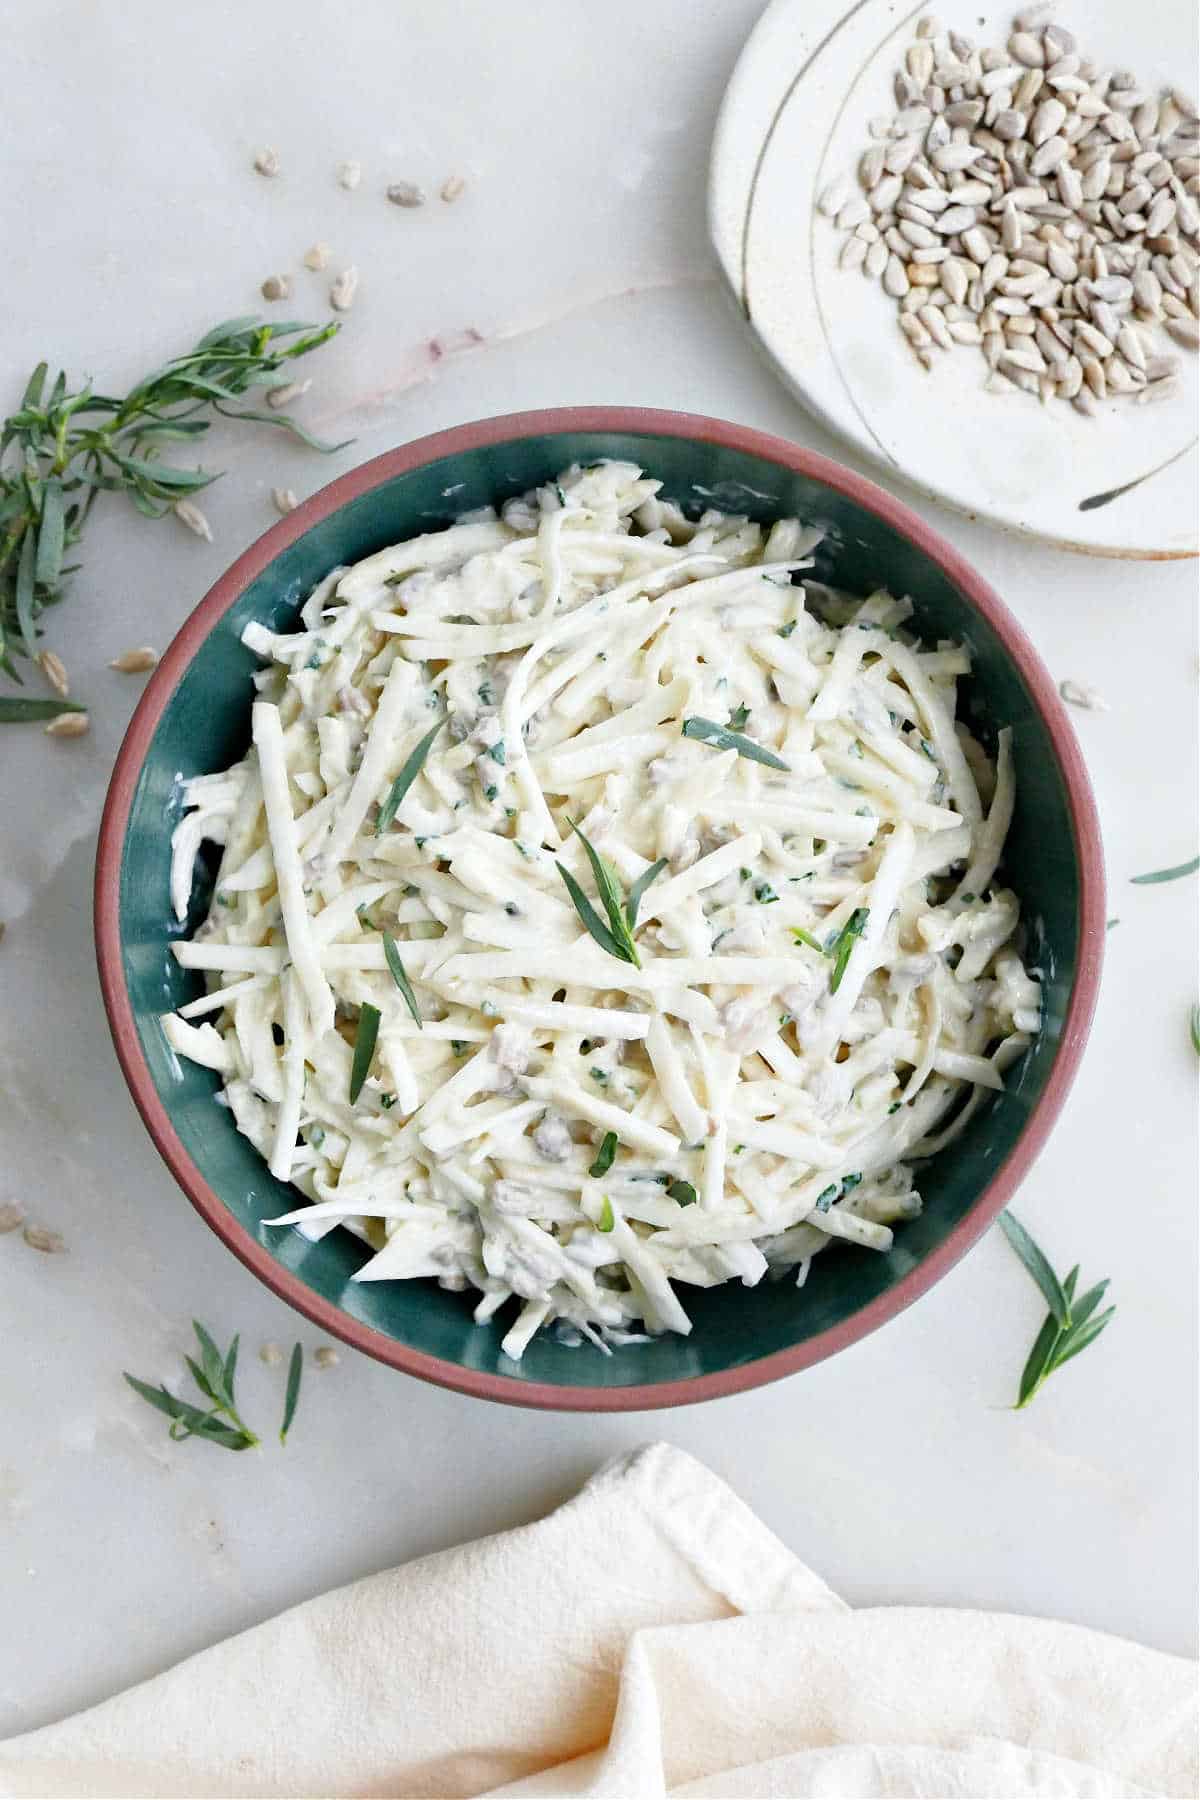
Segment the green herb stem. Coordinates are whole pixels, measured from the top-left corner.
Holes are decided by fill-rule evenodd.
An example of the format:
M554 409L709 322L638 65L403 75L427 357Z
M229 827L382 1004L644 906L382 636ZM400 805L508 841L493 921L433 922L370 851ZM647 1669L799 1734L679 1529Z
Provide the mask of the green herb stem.
M89 384L70 394L61 373L47 390L48 364L40 363L27 384L19 409L7 418L0 433L0 670L21 686L16 658L35 658L43 611L62 600L70 573L63 557L80 539L99 493L122 493L145 517L158 518L217 478L215 472L170 464L160 459L163 445L193 441L207 433L215 416L270 425L325 453L343 446L319 442L285 411L251 410L233 404L252 389L270 390L287 384L286 364L326 343L340 329L336 322L320 328L293 322L271 324L249 317L223 322L191 350L148 375L123 399L95 393ZM21 705L10 699L0 708L0 723L25 723L79 708L58 701Z

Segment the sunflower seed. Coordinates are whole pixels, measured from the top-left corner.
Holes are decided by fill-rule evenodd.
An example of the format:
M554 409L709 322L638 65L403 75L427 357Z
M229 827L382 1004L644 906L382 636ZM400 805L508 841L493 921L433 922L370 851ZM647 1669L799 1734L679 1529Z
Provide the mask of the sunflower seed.
M66 1242L61 1233L44 1227L29 1224L25 1226L22 1234L25 1243L31 1248L47 1254L58 1254L66 1251Z
M400 181L389 185L386 189L386 197L389 202L402 208L411 209L419 208L426 203L425 191L418 185L408 181Z
M818 209L825 217L836 218L851 197L849 185L845 179L840 177L835 179L826 186L818 200Z
M253 159L253 169L264 177L272 178L280 173L281 164L279 156L275 148L265 147L257 151Z
M18 1228L24 1221L26 1216L22 1208L15 1203L9 1202L0 1203L0 1234L6 1234Z
M36 658L37 664L48 683L60 697L65 698L69 695L69 679L65 665L57 654L49 650L42 650Z
M289 298L291 294L291 282L289 277L285 275L273 275L268 277L262 282L260 291L264 299L271 301L277 301Z
M931 342L929 334L921 323L915 312L903 313L899 314L899 327L914 348L927 348Z
M1115 343L1121 327L1119 318L1108 303L1093 297L1091 304L1091 322L1099 332L1111 342Z
M1083 369L1078 357L1070 356L1062 368L1059 380L1059 391L1063 398L1071 400L1080 392L1083 380Z
M931 367L937 351L960 342L977 345L994 373L988 386L1067 400L1086 413L1110 393L1137 395L1150 384L1171 390L1170 358L1159 376L1147 326L1165 322L1179 342L1191 344L1200 325L1200 130L1193 107L1171 95L1150 96L1127 70L1099 70L1065 29L1044 24L1047 10L1033 6L1017 17L1006 47L982 46L924 21L894 82L897 115L874 122L859 170L867 198L831 187L821 196L821 209L873 249L842 249L843 259L881 277L920 361Z
M958 304L962 304L966 298L969 281L967 268L961 260L955 257L949 257L941 266L939 276L941 285L951 300Z
M120 673L144 673L154 669L159 661L159 656L156 650L149 646L144 646L126 650L108 664L110 668Z
M952 142L944 145L934 150L930 159L936 169L943 173L948 173L969 168L973 163L977 162L984 153L980 147L972 144Z
M1192 349L1200 348L1200 320L1194 317L1168 317L1165 322L1168 333L1178 342Z
M330 1346L319 1346L313 1353L313 1361L316 1366L323 1369L337 1366L340 1361L340 1356L337 1350Z
M207 517L195 503L185 499L175 501L171 509L180 522L196 535L208 542L212 542L212 531Z
M276 1366L283 1362L283 1350L278 1343L268 1341L261 1345L258 1353L261 1361L268 1366Z
M333 283L330 290L330 304L336 310L345 312L351 309L355 300L359 277L357 267L352 265L340 273Z
M298 508L299 501L294 491L289 488L273 487L271 491L272 502L277 512L284 516Z
M266 396L268 406L275 410L281 410L308 392L312 385L312 377L302 381L287 383L277 388L268 389Z
M324 270L328 263L331 253L329 245L318 241L304 255L302 260L308 269L319 272Z
M1014 142L1023 138L1027 128L1027 116L1022 112L1009 108L999 111L992 123L992 132L1003 142Z
M52 719L45 727L45 733L54 737L72 738L82 736L88 731L90 722L87 712L64 712Z
M1041 68L1045 60L1041 39L1024 29L1012 34L1008 41L1008 51L1016 63L1029 67Z
M1029 140L1035 144L1045 144L1045 140L1056 136L1067 116L1067 110L1061 101L1042 101L1029 123Z
M908 292L910 284L904 266L896 255L890 255L883 276L884 291L894 298L900 298Z
M439 189L439 197L445 204L453 204L461 197L466 188L466 179L460 175L455 174L445 180Z
M914 135L901 137L889 146L884 157L884 168L890 173L898 175L904 174L917 155L920 149L920 140Z
M908 74L918 87L922 89L927 86L932 76L934 65L934 55L932 47L926 41L919 41L908 48L905 59Z
M360 185L362 174L362 167L360 162L356 160L346 160L339 163L336 168L336 179L342 188L349 191L356 189Z
M1064 700L1086 710L1109 711L1109 705L1097 688L1068 678L1060 682L1059 691Z
M1056 135L1044 140L1030 161L1030 172L1036 178L1052 172L1068 156L1070 147L1064 137Z

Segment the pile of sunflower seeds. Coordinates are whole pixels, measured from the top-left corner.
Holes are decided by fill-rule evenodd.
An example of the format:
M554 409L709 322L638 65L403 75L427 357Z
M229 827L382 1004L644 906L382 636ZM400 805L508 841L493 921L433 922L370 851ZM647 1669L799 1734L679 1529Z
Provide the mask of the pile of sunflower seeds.
M1088 416L1110 395L1132 395L1140 404L1178 391L1176 345L1200 349L1200 131L1195 103L1177 89L1150 94L1129 71L1103 68L1079 52L1072 32L1048 21L1050 6L1033 6L1018 15L1005 48L984 48L924 17L894 83L897 113L870 121L872 140L858 167L862 194L837 179L819 196L819 210L847 234L839 264L877 279L899 306L899 327L925 368L955 344L979 345L989 368L987 389L1062 398Z

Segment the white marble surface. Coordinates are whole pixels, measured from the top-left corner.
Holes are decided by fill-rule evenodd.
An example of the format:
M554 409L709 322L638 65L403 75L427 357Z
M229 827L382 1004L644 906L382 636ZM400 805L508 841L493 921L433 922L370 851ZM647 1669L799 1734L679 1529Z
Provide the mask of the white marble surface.
M1075 716L1100 799L1115 916L1096 1028L1077 1087L1019 1205L1058 1263L1112 1276L1120 1313L1109 1334L1019 1417L1004 1409L1041 1312L1036 1294L996 1233L915 1309L839 1358L769 1389L671 1415L596 1418L504 1411L420 1385L343 1349L337 1368L310 1372L292 1443L250 1459L168 1439L118 1374L175 1375L191 1315L244 1337L247 1411L271 1419L280 1381L252 1353L300 1324L221 1248L173 1187L127 1102L100 1010L90 940L90 865L106 774L140 684L104 666L128 644L165 641L220 569L271 520L269 486L285 481L304 494L377 449L473 416L533 405L612 400L683 406L751 423L837 453L756 361L708 271L702 199L710 121L755 0L507 4L212 0L203 9L43 0L7 23L4 396L14 403L29 365L49 351L115 386L255 301L258 282L322 237L362 270L361 299L340 341L321 356L306 416L358 432L356 446L328 462L257 432L212 446L230 473L207 499L215 543L108 509L89 532L86 572L51 635L92 707L92 735L73 744L6 729L0 807L0 1130L0 1192L68 1238L61 1258L0 1238L0 1735L82 1706L298 1599L378 1567L537 1516L611 1453L663 1434L707 1460L853 1603L947 1603L1059 1616L1190 1653L1195 1617L1195 1065L1186 1018L1195 991L1194 884L1131 888L1130 875L1190 856L1196 844L1194 565L1101 564L1029 546L921 505L1006 596L1055 672L1099 685L1113 710ZM379 197L388 179L436 184L455 170L471 180L459 205L400 213ZM252 149L276 144L285 172L272 184L248 172ZM302 274L290 313L322 317L323 285ZM331 170L346 155L363 159L363 187L343 194ZM473 326L485 343L433 361L430 338L454 345Z

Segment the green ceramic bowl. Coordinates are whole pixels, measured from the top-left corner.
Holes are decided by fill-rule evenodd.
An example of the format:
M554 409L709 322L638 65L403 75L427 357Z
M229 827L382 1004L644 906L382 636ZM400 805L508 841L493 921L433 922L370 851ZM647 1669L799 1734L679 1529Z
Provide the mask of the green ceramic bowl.
M1078 1065L1096 996L1104 935L1104 895L1097 818L1083 764L1051 681L1019 626L979 576L917 516L869 481L785 441L703 417L620 407L519 414L450 430L384 455L333 483L257 542L210 591L168 650L133 719L116 765L100 835L96 880L97 945L103 992L119 1057L137 1105L162 1155L199 1212L245 1265L316 1324L393 1366L474 1395L534 1406L600 1410L678 1404L744 1389L809 1365L870 1332L917 1298L974 1243L1004 1204L1045 1140ZM1008 848L1007 876L1019 893L1044 981L1044 1028L1001 1094L984 1106L961 1137L922 1169L923 1216L899 1230L887 1256L834 1246L823 1254L802 1292L790 1282L687 1291L694 1332L604 1354L537 1337L517 1366L499 1352L503 1326L473 1324L470 1299L425 1282L353 1284L365 1250L344 1232L312 1244L298 1234L261 1225L294 1203L214 1099L216 1076L173 1058L156 1020L200 991L199 977L179 969L168 947L177 929L168 900L169 834L180 809L180 777L226 767L246 750L254 657L239 641L248 620L287 630L305 595L329 569L549 479L563 466L610 455L641 462L686 509L715 503L765 521L791 514L826 527L816 573L862 593L880 584L915 598L917 627L925 637L965 640L975 665L964 703L983 737L1002 722L1013 727L1018 800ZM208 904L198 895L189 930Z

